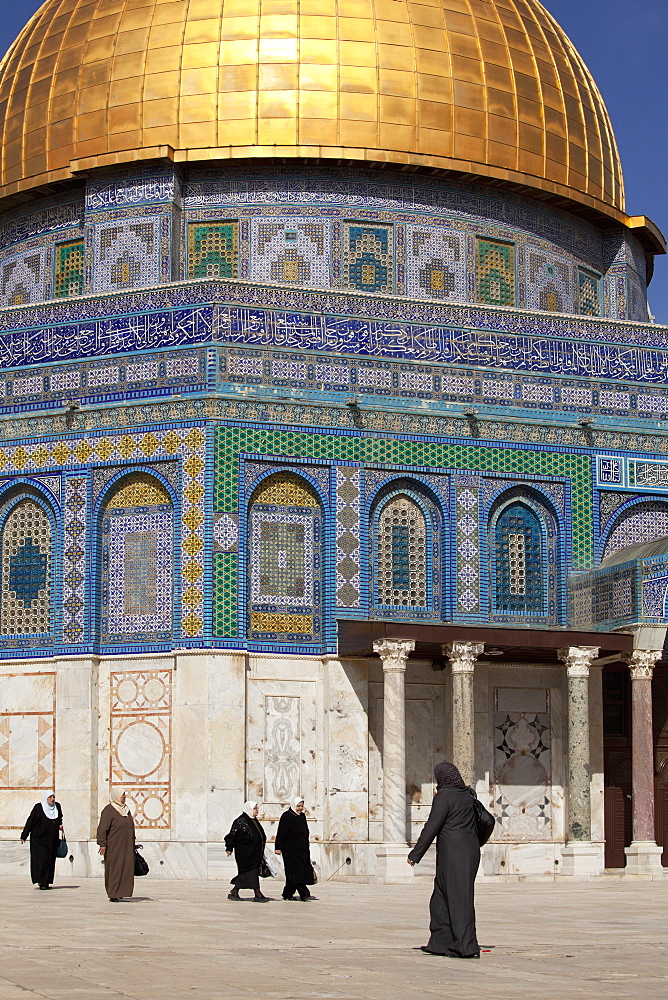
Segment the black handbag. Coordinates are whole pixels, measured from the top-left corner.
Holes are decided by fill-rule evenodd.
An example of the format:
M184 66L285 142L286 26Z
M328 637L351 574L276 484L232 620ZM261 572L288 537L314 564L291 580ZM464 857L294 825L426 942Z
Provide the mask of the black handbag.
M59 841L56 853L56 858L63 859L67 857L68 853L68 846L67 841L64 836Z
M272 873L265 859L263 858L260 864L259 869L259 877L264 878L272 877Z
M479 845L482 846L487 843L493 832L496 821L494 816L487 810L472 792L473 799L476 829Z
M310 878L307 878L305 882L306 885L316 885L318 882L318 876L315 868L311 862L310 869L311 867L311 873Z
M150 869L148 864L137 848L135 848L134 869L134 877L141 877L147 875ZM142 847L144 845L138 845L138 847Z

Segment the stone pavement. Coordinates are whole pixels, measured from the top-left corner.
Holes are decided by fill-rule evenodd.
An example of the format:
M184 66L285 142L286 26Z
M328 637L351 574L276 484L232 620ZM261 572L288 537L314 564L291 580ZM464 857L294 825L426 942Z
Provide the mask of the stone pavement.
M267 905L228 902L226 883L157 880L150 877L137 881L134 900L110 905L100 879L64 879L49 893L32 890L25 877L0 879L0 1000L121 1000L223 1000L244 998L336 1000L415 1000L419 998L470 1000L531 996L539 1000L634 998L653 1000L668 997L668 922L666 918L666 882L510 883L477 887L478 938L488 950L477 963L432 957L415 950L426 941L427 904L431 886L424 880L406 887L332 883L316 886L317 903L281 902L279 882L264 886L277 900Z

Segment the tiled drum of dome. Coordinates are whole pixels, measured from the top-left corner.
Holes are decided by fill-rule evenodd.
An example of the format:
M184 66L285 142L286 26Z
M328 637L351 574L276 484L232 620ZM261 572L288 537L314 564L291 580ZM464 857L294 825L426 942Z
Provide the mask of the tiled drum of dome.
M106 507L102 521L102 553L101 620L103 640L110 641L131 637L136 641L161 641L169 638L172 632L173 548L173 512L169 496L159 483L146 476L136 476L127 481L111 498Z
M41 301L45 298L46 270L46 248L38 248L33 250L27 251L5 260L0 271L0 305L16 306Z
M251 499L249 519L250 595L250 637L263 639L278 638L317 639L321 632L321 552L322 520L320 504L314 491L304 480L288 471L270 477L261 484Z
M527 255L525 276L526 286L526 308L561 313L575 313L573 290L572 268L565 263L552 258L544 254L528 250Z
M581 269L578 272L578 312L583 315L596 316L600 316L600 282L597 276Z
M239 243L238 238L238 223L233 221L218 223L191 223L188 228L188 277L204 279L209 278L238 278Z
M466 256L463 235L454 231L447 231L443 228L413 226L407 227L406 244L407 295L414 298L429 298L459 302L465 302L467 298L466 287Z
M329 222L321 221L305 222L293 219L273 218L252 219L251 228L251 250L253 279L261 281L299 284L305 287L330 287L331 236Z
M0 608L0 635L27 635L48 633L50 629L50 591L51 529L48 516L39 504L30 499L22 499L8 516L2 532L2 594Z
M161 281L161 245L160 218L145 217L140 219L125 219L96 225L93 240L94 266L92 270L93 291L113 291L157 284Z
M515 306L515 249L513 244L492 240L477 238L476 248L477 295L480 302L491 305L504 306Z
M57 245L55 249L54 280L54 298L66 298L82 294L84 274L84 240L79 240Z
M344 239L342 284L346 287L366 292L392 292L394 288L394 255L392 227L358 222L345 222L344 227Z

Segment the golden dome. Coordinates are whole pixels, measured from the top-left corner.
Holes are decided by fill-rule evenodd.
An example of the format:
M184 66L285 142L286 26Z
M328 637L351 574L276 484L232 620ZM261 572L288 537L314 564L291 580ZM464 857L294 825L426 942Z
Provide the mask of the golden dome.
M0 64L1 197L65 178L89 168L166 156L180 162L254 157L307 157L441 168L518 184L615 216L624 211L622 172L611 125L600 93L567 36L537 0L45 0Z

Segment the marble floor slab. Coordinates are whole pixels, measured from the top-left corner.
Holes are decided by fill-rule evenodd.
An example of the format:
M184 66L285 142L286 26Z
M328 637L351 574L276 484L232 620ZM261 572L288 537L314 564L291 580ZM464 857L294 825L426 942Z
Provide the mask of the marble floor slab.
M315 886L319 899L309 904L280 900L281 883L264 884L276 899L267 905L228 902L225 883L154 880L150 876L136 883L137 896L131 901L109 904L100 879L65 879L48 893L33 890L24 878L0 878L0 1000L237 1000L241 998L275 1000L411 1000L478 1000L482 996L534 996L544 1000L593 1000L635 998L651 1000L668 996L668 924L665 919L666 883L601 881L571 884L482 884L477 890L479 938L485 950L479 963L425 956L418 947L426 941L428 882L390 886L333 883Z

